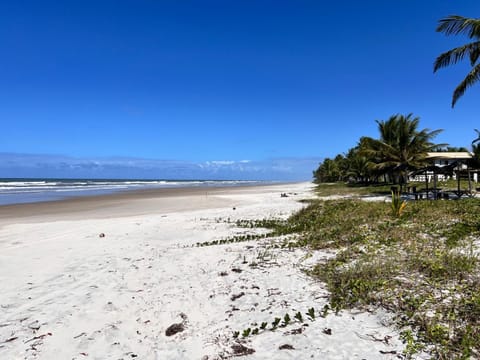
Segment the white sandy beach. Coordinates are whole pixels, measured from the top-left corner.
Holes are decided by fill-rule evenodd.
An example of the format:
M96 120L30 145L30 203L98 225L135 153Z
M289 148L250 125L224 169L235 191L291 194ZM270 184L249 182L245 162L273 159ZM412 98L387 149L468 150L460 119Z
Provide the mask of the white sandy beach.
M273 249L269 240L201 247L191 246L196 243L221 239L258 230L238 228L231 222L240 219L285 218L303 206L299 200L311 197L312 184L301 183L224 189L166 192L157 197L147 193L30 205L0 207L0 359L194 359L201 360L226 359L238 356L250 359L392 359L402 352L403 346L395 329L384 325L389 315L345 312L321 318L318 314L327 302L325 286L303 274L302 270L331 254L318 252L309 255L306 250ZM312 306L317 312L316 321L295 322L272 331L268 330L243 338L233 339L232 332L256 327L275 318L301 311L304 315ZM184 330L171 336L166 335L167 328L174 323L183 324ZM243 355L235 352L252 352L239 347L239 343L255 352ZM279 349L283 345L290 345L290 349Z

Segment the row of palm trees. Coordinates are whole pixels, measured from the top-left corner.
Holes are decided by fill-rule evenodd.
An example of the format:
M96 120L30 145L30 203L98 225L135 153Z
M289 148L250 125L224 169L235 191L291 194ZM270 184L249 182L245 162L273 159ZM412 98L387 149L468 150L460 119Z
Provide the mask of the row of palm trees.
M434 144L433 140L442 130L431 131L427 129L419 130L419 117L415 117L411 114L405 115L396 114L385 121L377 121L379 133L379 138L363 137L359 140L357 146L349 150L345 155L341 154L332 159L326 158L314 172L314 178L316 182L352 181L363 183L368 183L384 181L399 184L407 183L409 172L423 167L427 164L426 153L444 148L447 144Z
M385 121L377 121L379 133L379 138L361 137L355 147L350 149L344 154L340 154L333 158L326 158L313 173L314 179L316 183L345 181L366 184L385 182L390 183L404 185L408 182L408 178L412 173L429 166L428 153L436 151L463 152L470 152L466 147L449 147L448 144L434 143L433 140L442 130L419 129L420 117L415 117L411 114L405 115L396 114ZM479 135L471 144L472 149L471 153L472 157L467 163L470 169L480 169L480 132L476 130Z
M407 182L409 171L419 169L427 164L426 156L428 152L445 148L446 144L435 144L431 141L443 130L431 131L427 129L418 130L419 118L410 114L406 115L395 115L384 121L377 121L380 137L376 139L365 137L360 138L357 146L351 149L345 154L339 154L334 159L326 158L314 172L314 178L316 182L326 182L352 180L364 183L377 182L381 179L401 184ZM472 69L454 91L452 98L452 107L454 107L459 98L464 95L466 90L480 80L480 19L468 18L456 15L452 15L440 20L436 31L448 35L465 35L473 41L443 53L438 56L434 63L434 73L440 69L459 62L468 57ZM473 157L470 166L480 168L480 132L476 130L479 137L472 142ZM451 148L447 150L467 150Z

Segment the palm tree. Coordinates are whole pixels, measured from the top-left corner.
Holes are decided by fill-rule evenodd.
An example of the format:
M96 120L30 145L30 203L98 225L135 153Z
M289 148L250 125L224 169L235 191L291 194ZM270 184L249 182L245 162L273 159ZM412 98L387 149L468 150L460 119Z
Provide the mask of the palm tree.
M480 63L477 63L480 55L480 19L468 18L456 15L451 15L440 20L436 31L444 33L447 35L455 35L464 34L474 41L465 45L457 47L438 56L434 64L434 72L440 69L456 63L464 59L468 55L472 69L454 91L452 99L452 109L457 101L465 92L467 88L473 85L480 80Z
M335 159L325 158L323 162L319 166L313 173L314 177L316 183L335 182L340 180L340 171L338 162Z
M398 114L390 117L387 121L377 121L378 127L380 134L380 139L364 138L363 152L374 162L374 167L387 173L390 174L394 183L406 184L408 180L408 171L417 169L425 166L427 153L435 150L445 144L433 144L431 140L443 130L437 130L431 131L428 129L418 130L419 121L419 117L413 117L412 113L405 116Z
M371 174L370 165L369 159L365 156L360 155L358 151L349 157L349 166L348 170L346 174L347 178L351 178L355 180L355 182L366 184L370 182L371 178Z

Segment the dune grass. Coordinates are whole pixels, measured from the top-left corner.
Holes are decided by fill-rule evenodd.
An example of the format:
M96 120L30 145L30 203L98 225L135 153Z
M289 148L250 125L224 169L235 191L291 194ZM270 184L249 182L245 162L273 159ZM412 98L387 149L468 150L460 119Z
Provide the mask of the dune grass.
M322 183L317 185L315 191L317 195L321 196L344 195L362 196L363 195L386 195L390 194L391 189L391 185L379 184L381 185L372 185L350 184L346 184L342 182L336 183Z
M318 196L347 195L356 196L377 195L390 195L392 184L373 184L369 185L359 184L347 184L343 182L338 182L334 183L325 183L317 184L315 191ZM458 184L456 180L451 179L443 181L438 181L436 186L446 191L454 191L458 189ZM417 189L425 188L426 186L425 182L420 181L416 182L411 182L407 185L417 187ZM469 185L467 180L462 179L460 182L460 189L465 190L469 190ZM474 191L478 186L472 182L471 185ZM433 182L428 183L429 188L433 188Z
M402 329L402 336L406 344L405 356L409 358L419 351L428 351L437 359L464 359L480 357L480 270L478 252L480 229L480 201L476 199L467 199L459 201L427 201L409 202L401 216L393 216L391 204L382 202L367 202L352 199L346 200L315 201L289 219L288 225L281 224L284 233L289 231L302 233L295 245L309 247L313 249L336 249L337 255L326 263L319 263L310 271L311 275L326 283L330 291L330 307L335 311L351 308L382 307L396 314L397 325Z

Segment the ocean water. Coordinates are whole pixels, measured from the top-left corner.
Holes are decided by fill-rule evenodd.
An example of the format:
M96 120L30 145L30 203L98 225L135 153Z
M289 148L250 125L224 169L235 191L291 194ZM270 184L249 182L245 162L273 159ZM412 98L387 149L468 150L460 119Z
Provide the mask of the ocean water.
M232 181L210 180L142 180L120 179L0 179L0 205L60 200L74 197L100 195L109 194L122 191L141 189L183 187L237 186L242 185L264 183L257 181Z

